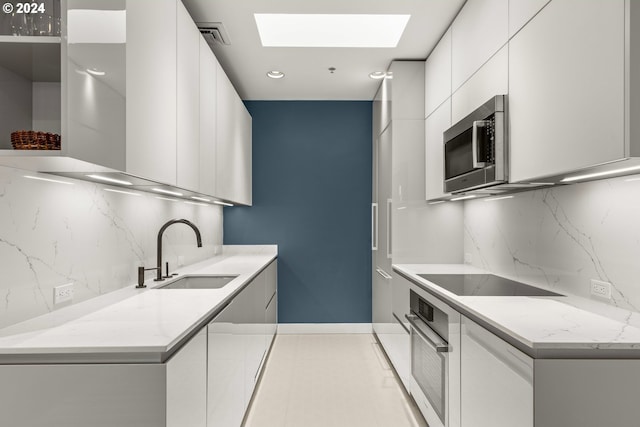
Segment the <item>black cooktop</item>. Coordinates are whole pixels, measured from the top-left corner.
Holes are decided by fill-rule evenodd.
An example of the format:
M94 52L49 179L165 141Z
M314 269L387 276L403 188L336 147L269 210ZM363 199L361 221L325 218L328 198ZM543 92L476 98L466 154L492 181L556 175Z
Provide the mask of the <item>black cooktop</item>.
M423 278L448 291L460 296L563 296L563 295L508 279L490 274L418 274L418 276Z

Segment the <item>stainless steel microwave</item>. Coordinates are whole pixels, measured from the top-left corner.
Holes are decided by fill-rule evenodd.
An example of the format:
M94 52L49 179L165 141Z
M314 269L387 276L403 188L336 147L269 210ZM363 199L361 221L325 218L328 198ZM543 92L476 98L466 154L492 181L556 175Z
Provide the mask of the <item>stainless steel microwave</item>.
M507 95L496 95L449 129L444 132L444 191L448 193L459 193L488 187L508 182L508 159L507 114Z

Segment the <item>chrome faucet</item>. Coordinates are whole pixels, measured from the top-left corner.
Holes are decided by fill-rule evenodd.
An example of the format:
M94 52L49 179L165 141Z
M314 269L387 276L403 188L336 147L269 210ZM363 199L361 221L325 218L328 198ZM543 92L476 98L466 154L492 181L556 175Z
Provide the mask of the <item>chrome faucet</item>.
M191 222L185 219L174 219L176 220L171 220L164 224L159 231L157 239L157 277L153 281L162 281L166 278L170 277L167 265L167 275L163 277L162 274L162 237L165 230L170 226L177 223L182 223L187 225L192 228L196 235L197 243L197 247L202 247L202 243L201 236L199 229Z

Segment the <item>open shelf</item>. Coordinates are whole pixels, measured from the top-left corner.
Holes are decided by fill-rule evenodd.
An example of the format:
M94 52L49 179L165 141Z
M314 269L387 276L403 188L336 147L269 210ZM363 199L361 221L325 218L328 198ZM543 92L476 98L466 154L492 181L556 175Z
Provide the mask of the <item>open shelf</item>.
M0 43L20 43L43 44L61 44L61 37L57 36L20 36L4 35L0 35Z

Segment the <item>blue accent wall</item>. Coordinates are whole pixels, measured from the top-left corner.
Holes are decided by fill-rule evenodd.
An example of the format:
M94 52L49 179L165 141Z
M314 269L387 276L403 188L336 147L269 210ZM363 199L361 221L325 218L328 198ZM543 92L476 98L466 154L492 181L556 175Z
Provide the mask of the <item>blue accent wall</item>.
M371 229L370 218L372 163L372 103L363 101L246 101L246 105L253 118L253 206L224 208L224 244L277 244L279 252L278 264L279 318L280 323L371 323Z

